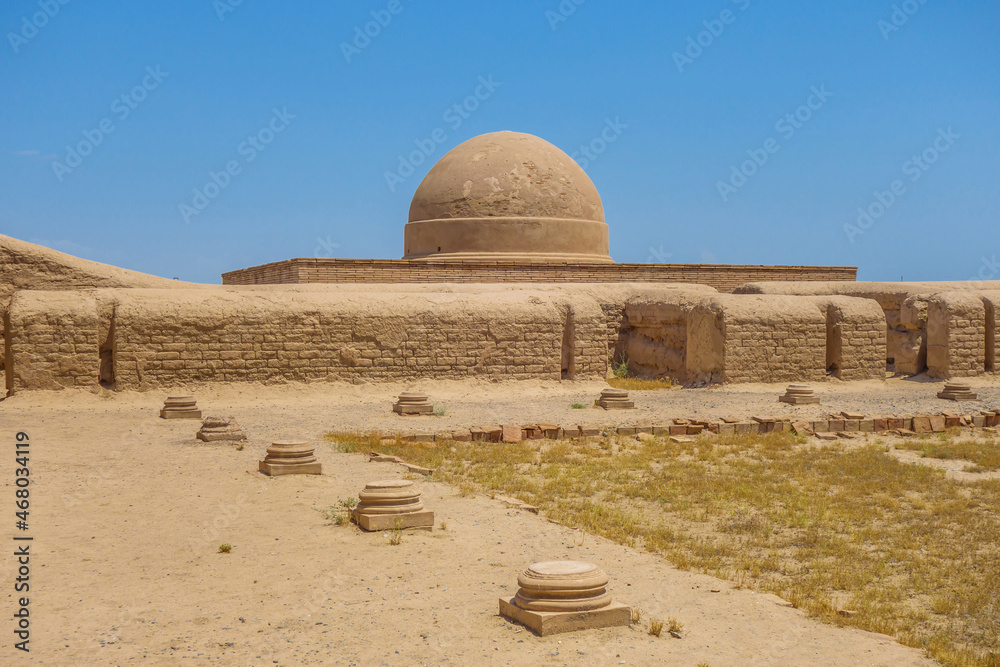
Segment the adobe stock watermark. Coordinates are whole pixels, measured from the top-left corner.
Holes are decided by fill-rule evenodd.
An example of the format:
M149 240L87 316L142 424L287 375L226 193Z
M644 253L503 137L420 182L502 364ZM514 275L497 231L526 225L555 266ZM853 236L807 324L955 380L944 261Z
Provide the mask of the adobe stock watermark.
M212 5L220 22L223 22L226 18L227 14L233 13L245 0L213 0Z
M646 263L669 263L669 259L672 257L672 253L665 252L662 243L658 249L651 246L647 249L650 253L646 260Z
M746 150L748 158L738 165L731 165L731 174L727 181L718 180L716 186L723 202L727 202L730 196L737 193L769 160L771 156L777 153L782 146L775 137L770 137L763 142L762 148ZM778 119L774 125L775 130L785 141L789 140L813 118L815 112L819 111L833 95L823 84L818 87L812 85L810 94L805 103Z
M888 41L892 34L901 30L912 17L917 14L922 7L926 4L927 0L904 0L903 2L892 5L892 10L888 20L881 19L877 22L877 26L883 37L883 41Z
M848 240L852 245L858 236L862 235L887 213L907 191L906 183L901 179L894 179L885 191L876 190L873 194L873 199L869 204L858 208L856 224L844 223L843 229ZM911 183L915 183L939 160L940 156L951 148L961 136L949 126L947 129L939 128L933 143L919 154L913 156L902 164L901 170Z
M437 150L438 146L447 141L448 135L444 127L439 127L430 132L427 138L414 140L416 149L405 155L399 154L397 168L393 171L384 171L384 177L391 193L395 192L396 188L415 173L417 167L421 165ZM472 93L459 103L455 103L446 109L441 118L452 131L457 131L468 118L503 84L493 80L493 73L485 77L480 76L476 87Z
M319 237L316 238L317 245L313 248L313 257L320 258L329 258L333 256L333 252L332 251L340 247L339 243L333 242L328 234L326 239Z
M340 48L347 63L350 64L355 56L359 55L371 44L372 40L381 35L383 30L391 24L394 18L403 12L405 8L401 0L390 0L384 9L374 10L370 12L372 20L354 27L353 35L350 42L341 41Z
M673 59L679 73L683 73L685 68L691 65L722 36L728 26L734 24L739 14L728 8L721 11L717 18L706 20L702 22L704 29L693 36L689 35L686 40L686 46L682 52L677 51L673 52ZM745 11L751 6L751 0L730 0L741 11Z
M40 10L28 15L22 16L19 32L7 32L8 40L14 53L18 54L22 46L28 44L60 11L61 7L67 5L72 0L39 0L37 4Z
M242 162L238 159L228 160L220 172L209 170L208 179L201 187L193 188L193 196L190 203L183 202L178 205L179 212L186 225L190 223L192 217L198 215L230 185L235 177L242 173L243 166L252 162L275 140L276 136L284 131L296 116L289 113L286 106L280 110L275 107L268 122L256 132L250 135L236 147L237 154L243 158Z
M115 122L111 116L102 119L95 128L82 131L83 138L73 146L67 145L63 161L55 160L51 163L54 172L59 182L81 165L86 157L91 155L116 128ZM115 98L110 107L110 111L120 122L126 120L148 97L151 92L157 89L169 74L158 66L146 66L146 74L139 85Z
M581 145L571 156L582 169L586 168L607 150L608 146L618 140L628 125L620 121L620 117L616 116L614 120L609 118L605 119L605 124L600 133L585 145Z
M561 0L556 9L557 10L546 10L544 15L549 24L552 31L554 31L571 16L575 13L578 7L586 2L586 0Z
M997 255L993 254L991 258L981 256L981 264L976 274L967 280L972 282L989 281L1000 279L1000 264L997 259ZM983 285L981 288L985 289L990 286Z

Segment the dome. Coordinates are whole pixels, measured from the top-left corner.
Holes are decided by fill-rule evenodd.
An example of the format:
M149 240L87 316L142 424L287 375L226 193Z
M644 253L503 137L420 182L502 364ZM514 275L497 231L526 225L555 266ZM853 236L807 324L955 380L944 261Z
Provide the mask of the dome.
M453 148L428 172L413 197L405 230L405 259L611 262L608 247L608 230L600 197L593 183L576 162L560 149L538 137L528 134L504 131L477 136Z

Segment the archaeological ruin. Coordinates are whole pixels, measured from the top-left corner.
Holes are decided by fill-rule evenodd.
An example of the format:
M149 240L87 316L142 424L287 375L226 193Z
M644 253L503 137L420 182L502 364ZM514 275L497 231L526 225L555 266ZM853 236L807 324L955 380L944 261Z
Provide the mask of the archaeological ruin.
M625 360L632 374L695 386L719 383L880 380L890 373L949 379L996 373L999 282L856 282L856 268L841 267L620 264L611 259L603 206L594 184L568 155L538 137L508 131L478 136L452 149L431 169L413 196L399 260L295 259L225 273L222 286L183 283L98 264L0 235L0 311L3 339L2 369L7 391L101 386L114 390L153 390L216 382L408 381L427 378L473 378L590 380L606 378L615 363Z

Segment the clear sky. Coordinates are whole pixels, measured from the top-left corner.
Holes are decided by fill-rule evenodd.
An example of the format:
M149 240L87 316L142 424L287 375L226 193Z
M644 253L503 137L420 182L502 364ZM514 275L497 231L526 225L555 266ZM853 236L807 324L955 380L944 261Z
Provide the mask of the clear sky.
M1000 278L1000 4L995 0L843 0L827 2L741 0L618 2L607 0L374 0L282 3L259 0L177 0L163 3L71 0L2 0L0 15L0 232L94 260L168 277L218 283L223 271L295 257L399 258L410 198L426 171L452 146L481 133L509 129L539 135L579 159L603 196L613 259L622 262L825 264L858 266L860 280Z

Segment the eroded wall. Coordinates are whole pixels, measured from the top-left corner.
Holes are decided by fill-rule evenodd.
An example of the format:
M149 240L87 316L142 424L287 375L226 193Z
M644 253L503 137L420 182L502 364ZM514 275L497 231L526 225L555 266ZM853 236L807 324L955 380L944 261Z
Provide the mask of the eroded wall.
M927 375L937 378L972 377L986 373L986 310L982 296L976 292L964 291L952 291L933 295L927 299Z
M90 386L98 384L98 321L96 300L88 293L19 291L13 294L7 314L10 356L8 360L11 376L10 390L29 389L55 389Z
M907 283L863 282L850 283L840 282L766 282L750 283L737 289L736 294L838 295L874 300L883 309L887 327L886 360L889 368L899 374L912 375L926 371L935 377L958 377L961 373L980 374L986 367L986 343L982 343L982 359L952 362L948 350L950 343L940 341L953 340L956 346L955 355L979 354L979 344L964 340L964 336L986 336L986 301L981 302L982 315L972 312L956 316L954 324L949 324L949 318L941 309L944 305L939 301L936 306L935 315L946 328L936 333L938 341L933 351L929 349L931 335L928 317L931 299L942 293L964 293L982 301L982 295L1000 289L1000 281L950 281L946 282L911 282ZM973 328L983 326L983 330L952 335L959 327L963 316ZM967 306L976 310L971 299Z

